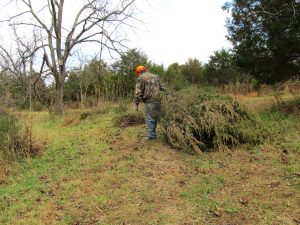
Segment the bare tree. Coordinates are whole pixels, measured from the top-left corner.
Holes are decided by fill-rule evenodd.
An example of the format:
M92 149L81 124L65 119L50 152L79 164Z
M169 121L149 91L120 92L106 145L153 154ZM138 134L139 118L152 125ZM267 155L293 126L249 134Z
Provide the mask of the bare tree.
M73 51L76 47L85 43L96 43L106 48L111 55L114 52L120 53L125 46L124 43L126 39L122 37L118 31L123 25L133 27L134 14L136 10L134 6L135 0L93 0L69 1L70 4L82 4L78 9L73 21L68 25L69 19L68 8L64 9L66 0L42 0L38 1L30 0L10 0L10 2L16 1L20 6L21 11L2 22L8 22L9 24L17 27L22 26L32 26L40 31L41 36L47 39L43 46L43 61L42 65L46 64L54 78L56 92L55 109L55 113L59 115L63 114L63 99L64 81L67 75L67 61Z
M20 88L21 94L20 92L21 99L18 101L22 103L28 100L29 104L29 110L32 111L32 101L33 83L34 75L36 75L34 72L33 66L37 51L42 47L42 42L37 36L34 31L33 33L32 40L28 41L23 40L18 34L14 26L12 31L14 32L16 48L13 52L0 45L0 64L1 70L6 72L7 75L17 79L17 83Z
M86 65L88 60L86 57L82 52L77 52L77 58L79 62L79 63L76 74L77 74L79 84L80 92L80 108L83 109L85 104L85 100L87 95L88 89L91 84L91 83L95 81L95 79L93 79L89 73L85 73L83 70L85 63Z

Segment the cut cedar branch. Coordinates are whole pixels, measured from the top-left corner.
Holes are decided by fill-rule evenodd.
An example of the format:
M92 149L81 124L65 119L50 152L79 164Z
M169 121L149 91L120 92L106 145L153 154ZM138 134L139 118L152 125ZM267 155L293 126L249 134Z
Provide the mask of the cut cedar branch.
M195 154L211 150L224 150L229 149L242 143L248 143L253 144L260 143L267 135L258 117L254 113L250 112L242 105L231 97L202 92L200 91L196 97L188 100L184 99L179 101L165 102L164 107L161 125L165 138L169 144L178 149L188 153Z

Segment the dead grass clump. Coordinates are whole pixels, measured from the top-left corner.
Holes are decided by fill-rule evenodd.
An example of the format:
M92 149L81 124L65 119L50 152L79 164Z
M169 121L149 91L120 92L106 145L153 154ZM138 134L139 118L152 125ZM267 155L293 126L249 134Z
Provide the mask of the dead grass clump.
M215 93L211 90L207 91L198 91L198 93L193 93L194 97L185 102L184 99L167 103L164 104L164 111L161 123L164 134L168 143L177 148L189 153L198 153L213 148L219 150L227 149L242 143L259 143L262 139L262 126L257 117L238 102L227 96L222 96Z
M142 112L138 111L129 111L122 114L117 115L114 119L114 122L115 126L120 127L124 127L133 126L141 124L144 124L145 122L144 114Z
M79 125L81 121L79 120L81 119L77 118L66 116L65 118L64 116L64 121L62 126L65 127L70 127L74 126Z
M291 81L287 81L285 84L285 92L288 93L292 94L294 96L298 96L300 93L300 81L295 81L289 80Z
M105 114L109 112L109 107L102 107L104 108L99 108L85 111L81 112L80 116L80 120L83 120L88 118L89 117L97 116Z
M294 97L293 99L284 101L283 99L279 100L275 100L274 105L273 103L272 111L279 111L285 113L283 114L292 115L300 115L300 97Z
M225 84L221 85L220 90L224 93L236 95L247 95L254 92L255 88L255 84L253 84L253 82L248 81L242 82L236 81L238 82L232 82Z
M258 90L258 95L261 96L265 96L272 95L272 94L276 88L270 85L264 84L260 86Z
M25 128L20 125L18 120L13 116L3 112L0 116L0 152L4 161L13 161L21 157L28 157L38 155L42 148L42 146L38 145L35 141L33 137L31 128L25 127Z
M6 170L5 169L5 163L3 159L1 153L0 156L0 185L4 183L5 183Z

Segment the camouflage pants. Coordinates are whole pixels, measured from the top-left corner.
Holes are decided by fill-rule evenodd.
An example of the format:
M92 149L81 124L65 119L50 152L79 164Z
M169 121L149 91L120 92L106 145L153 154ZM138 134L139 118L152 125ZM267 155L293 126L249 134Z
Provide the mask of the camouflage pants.
M147 125L147 134L149 139L156 139L156 132L157 122L159 121L161 113L161 105L158 103L145 103L145 121Z

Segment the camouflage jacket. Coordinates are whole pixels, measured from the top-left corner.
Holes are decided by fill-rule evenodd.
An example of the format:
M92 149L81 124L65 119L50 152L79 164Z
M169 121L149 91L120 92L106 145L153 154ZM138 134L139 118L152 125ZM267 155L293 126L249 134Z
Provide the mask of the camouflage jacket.
M167 94L167 91L165 87L158 76L154 74L152 74L148 72L143 72L139 77L136 84L135 95L134 102L137 106L141 101L145 103L156 102L160 102L161 98L163 94Z

